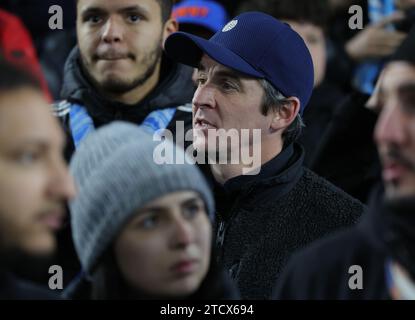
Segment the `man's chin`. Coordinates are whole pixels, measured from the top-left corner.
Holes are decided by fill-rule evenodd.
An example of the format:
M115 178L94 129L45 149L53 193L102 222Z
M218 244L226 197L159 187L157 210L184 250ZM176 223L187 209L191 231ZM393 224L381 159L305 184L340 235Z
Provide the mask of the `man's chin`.
M132 81L125 81L125 78L120 77L118 74L114 74L113 76L109 76L104 78L103 80L99 82L99 86L103 92L115 94L119 95L120 94L124 94L134 89L137 85Z
M401 185L391 183L386 185L385 192L385 197L387 201L398 201L401 199L415 198L415 185L413 186L406 185L400 184Z

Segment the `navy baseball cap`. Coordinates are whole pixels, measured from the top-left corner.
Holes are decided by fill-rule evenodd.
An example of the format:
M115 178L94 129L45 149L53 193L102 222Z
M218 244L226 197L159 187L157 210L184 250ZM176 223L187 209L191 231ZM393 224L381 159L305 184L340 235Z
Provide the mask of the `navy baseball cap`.
M206 28L214 33L223 28L229 18L225 9L220 3L214 1L206 0L187 0L177 4L173 6L172 15L180 24L190 24L200 26Z
M314 73L312 58L302 38L287 24L283 23L269 15L259 12L247 12L239 15L225 25L222 30L218 31L208 40L183 32L176 32L169 36L165 43L165 51L170 58L178 62L197 68L204 53L222 65L253 77L267 80L286 97L295 96L300 100L300 114L302 114L310 98L313 89Z

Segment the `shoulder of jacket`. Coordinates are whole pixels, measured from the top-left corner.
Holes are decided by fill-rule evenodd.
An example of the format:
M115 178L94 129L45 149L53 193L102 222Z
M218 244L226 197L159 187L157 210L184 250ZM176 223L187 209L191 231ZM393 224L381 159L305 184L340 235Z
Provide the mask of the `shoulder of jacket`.
M340 188L336 186L325 178L320 176L309 169L305 168L303 177L299 180L303 183L303 188L307 188L309 190L314 190L314 192L307 193L314 196L318 195L319 202L322 203L322 200L325 199L333 205L339 206L343 205L347 205L349 211L353 207L360 212L366 209L366 206L362 202L355 198L350 195ZM326 201L326 206L328 203Z
M303 183L307 184L307 186L313 188L324 189L334 193L339 194L345 195L345 192L339 188L323 177L320 176L311 170L307 168L304 167L303 174L301 180L303 180Z
M60 101L59 101L52 103L52 112L54 116L58 117L62 117L66 116L70 112L72 104L66 100L62 100Z

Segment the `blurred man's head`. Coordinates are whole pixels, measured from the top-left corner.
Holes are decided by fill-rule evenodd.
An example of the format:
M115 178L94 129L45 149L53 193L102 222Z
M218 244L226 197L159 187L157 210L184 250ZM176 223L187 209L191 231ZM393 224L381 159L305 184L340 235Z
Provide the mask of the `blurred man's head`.
M172 0L77 0L77 30L78 44L81 56L81 60L84 70L96 88L104 94L119 100L124 95L135 90L139 90L141 94L135 94L132 99L122 102L136 103L152 90L159 80L160 67L163 44L166 37L177 29L177 23L170 18L172 4Z
M0 62L0 254L17 251L36 256L50 255L55 249L56 243L54 231L61 227L65 212L65 202L75 194L74 186L62 156L64 141L63 133L56 119L52 116L50 108L36 82L22 71L7 64Z
M391 61L386 67L382 74L377 95L377 108L380 114L375 131L375 138L383 167L383 179L385 186L386 196L389 200L393 200L405 197L415 196L415 29L413 29L408 37L395 54Z

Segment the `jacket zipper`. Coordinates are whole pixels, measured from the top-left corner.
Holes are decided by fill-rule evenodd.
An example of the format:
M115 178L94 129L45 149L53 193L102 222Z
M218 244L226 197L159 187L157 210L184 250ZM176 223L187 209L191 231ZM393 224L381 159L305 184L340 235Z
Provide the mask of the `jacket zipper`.
M216 245L219 249L223 246L225 231L225 221L222 220L219 225L219 226L217 234Z

